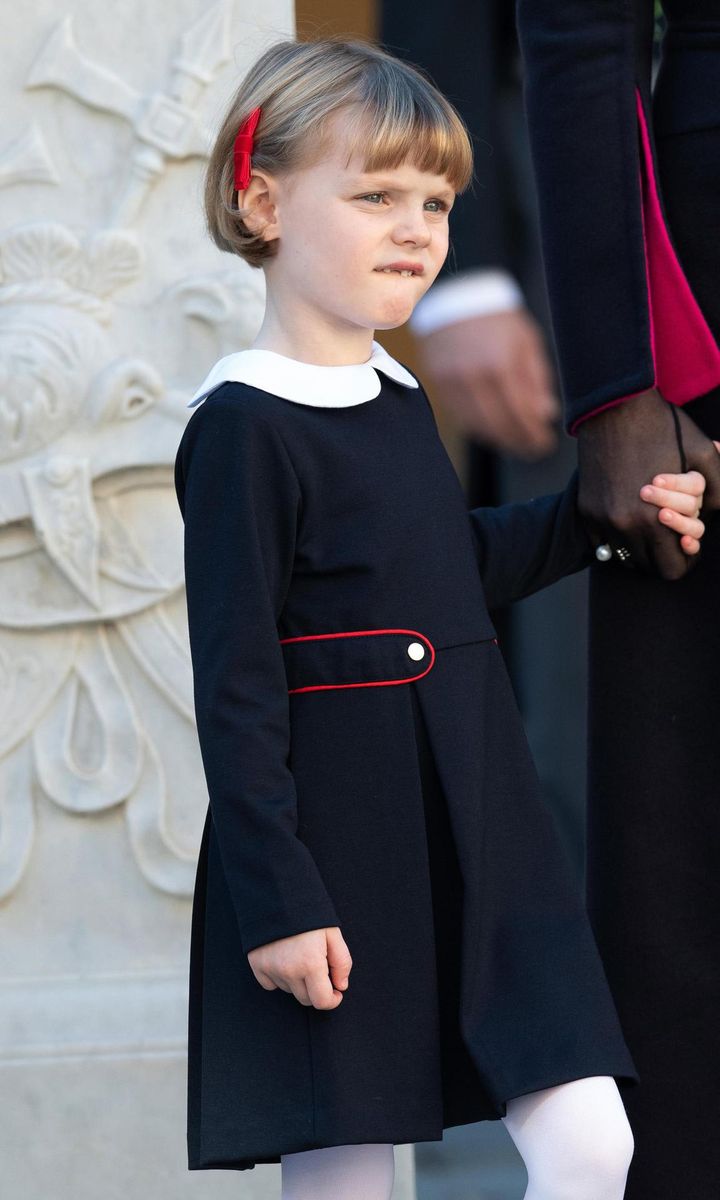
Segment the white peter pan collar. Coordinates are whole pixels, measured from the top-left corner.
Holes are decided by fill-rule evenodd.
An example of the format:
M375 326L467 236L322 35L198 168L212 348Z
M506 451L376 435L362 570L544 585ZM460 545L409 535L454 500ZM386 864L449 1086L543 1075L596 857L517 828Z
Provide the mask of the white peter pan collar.
M377 342L373 340L371 357L363 363L333 366L309 364L269 350L249 349L227 355L216 362L186 407L194 407L225 382L242 382L298 403L322 407L345 407L360 404L377 396L381 389L380 371L407 387L419 387L416 379Z

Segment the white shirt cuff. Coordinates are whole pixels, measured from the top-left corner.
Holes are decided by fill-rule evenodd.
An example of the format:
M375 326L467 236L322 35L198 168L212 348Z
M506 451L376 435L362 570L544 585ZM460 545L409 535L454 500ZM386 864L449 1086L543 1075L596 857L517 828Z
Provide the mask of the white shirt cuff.
M429 291L419 301L409 319L409 326L413 334L421 336L441 327L470 317L520 308L525 304L523 293L510 273L500 270L478 269L465 272L460 276L443 279L433 284Z

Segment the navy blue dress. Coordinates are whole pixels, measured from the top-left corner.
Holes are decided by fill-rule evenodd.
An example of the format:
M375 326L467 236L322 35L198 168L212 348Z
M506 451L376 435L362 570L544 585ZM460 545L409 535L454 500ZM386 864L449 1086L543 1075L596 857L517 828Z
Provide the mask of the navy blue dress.
M188 1169L243 1169L280 1160L280 1154L339 1144L437 1141L446 1127L505 1115L507 1099L577 1078L612 1074L623 1087L637 1080L584 908L541 793L487 605L505 605L589 564L594 551L577 514L575 476L564 492L522 504L469 511L424 391L385 376L375 398L343 408L304 405L243 382L224 382L190 415L176 458L176 492L185 523L186 588L198 734L210 799L201 845L193 906L189 1001ZM339 925L354 961L347 993L334 1011L303 1006L290 993L260 987L245 956L253 947L303 931Z

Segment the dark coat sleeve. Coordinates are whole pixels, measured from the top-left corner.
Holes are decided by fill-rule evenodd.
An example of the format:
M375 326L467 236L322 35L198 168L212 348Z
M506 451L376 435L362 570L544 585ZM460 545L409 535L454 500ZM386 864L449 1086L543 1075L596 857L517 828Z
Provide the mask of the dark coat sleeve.
M543 496L530 501L469 510L469 516L488 608L495 609L516 601L590 565L594 560L594 548L577 509L578 474L574 472L565 490L561 493Z
M221 861L236 912L244 952L273 940L312 929L340 925L310 851L297 836L298 813L294 780L289 767L289 695L277 626L291 576L301 495L299 484L284 444L273 425L247 411L238 399L219 392L202 402L185 427L175 461L175 487L184 522L185 579L197 730Z
M537 188L543 254L569 432L588 416L654 386L671 403L684 404L720 384L720 351L692 288L668 222L657 163L652 92L654 0L517 0L517 26L524 67L524 85L529 137ZM717 15L715 0L695 0L698 44L704 33L709 48ZM672 24L683 6L667 5Z

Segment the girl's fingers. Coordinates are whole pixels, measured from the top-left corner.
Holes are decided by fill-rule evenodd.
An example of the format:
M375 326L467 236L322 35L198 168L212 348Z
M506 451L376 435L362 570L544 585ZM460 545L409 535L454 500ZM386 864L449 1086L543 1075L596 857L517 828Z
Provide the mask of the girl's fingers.
M311 1006L312 1002L310 997L306 979L296 979L293 984L291 990L297 1000L304 1006Z
M697 512L702 500L702 493L689 493L669 488L664 488L653 485L645 485L641 490L640 494L642 499L659 507L667 506L689 516L694 516Z
M705 477L698 471L692 470L683 474L660 473L653 478L652 484L659 488L663 488L695 496L699 496L703 494L706 484Z
M259 984L266 990L277 990L277 984L272 980L270 976L258 969L254 971L255 976Z
M688 535L695 539L700 539L705 531L705 526L701 520L683 515L670 508L661 508L658 514L660 521L682 535Z
M700 549L700 542L689 535L686 535L681 538L681 546L684 552L689 555L694 555L699 553Z

